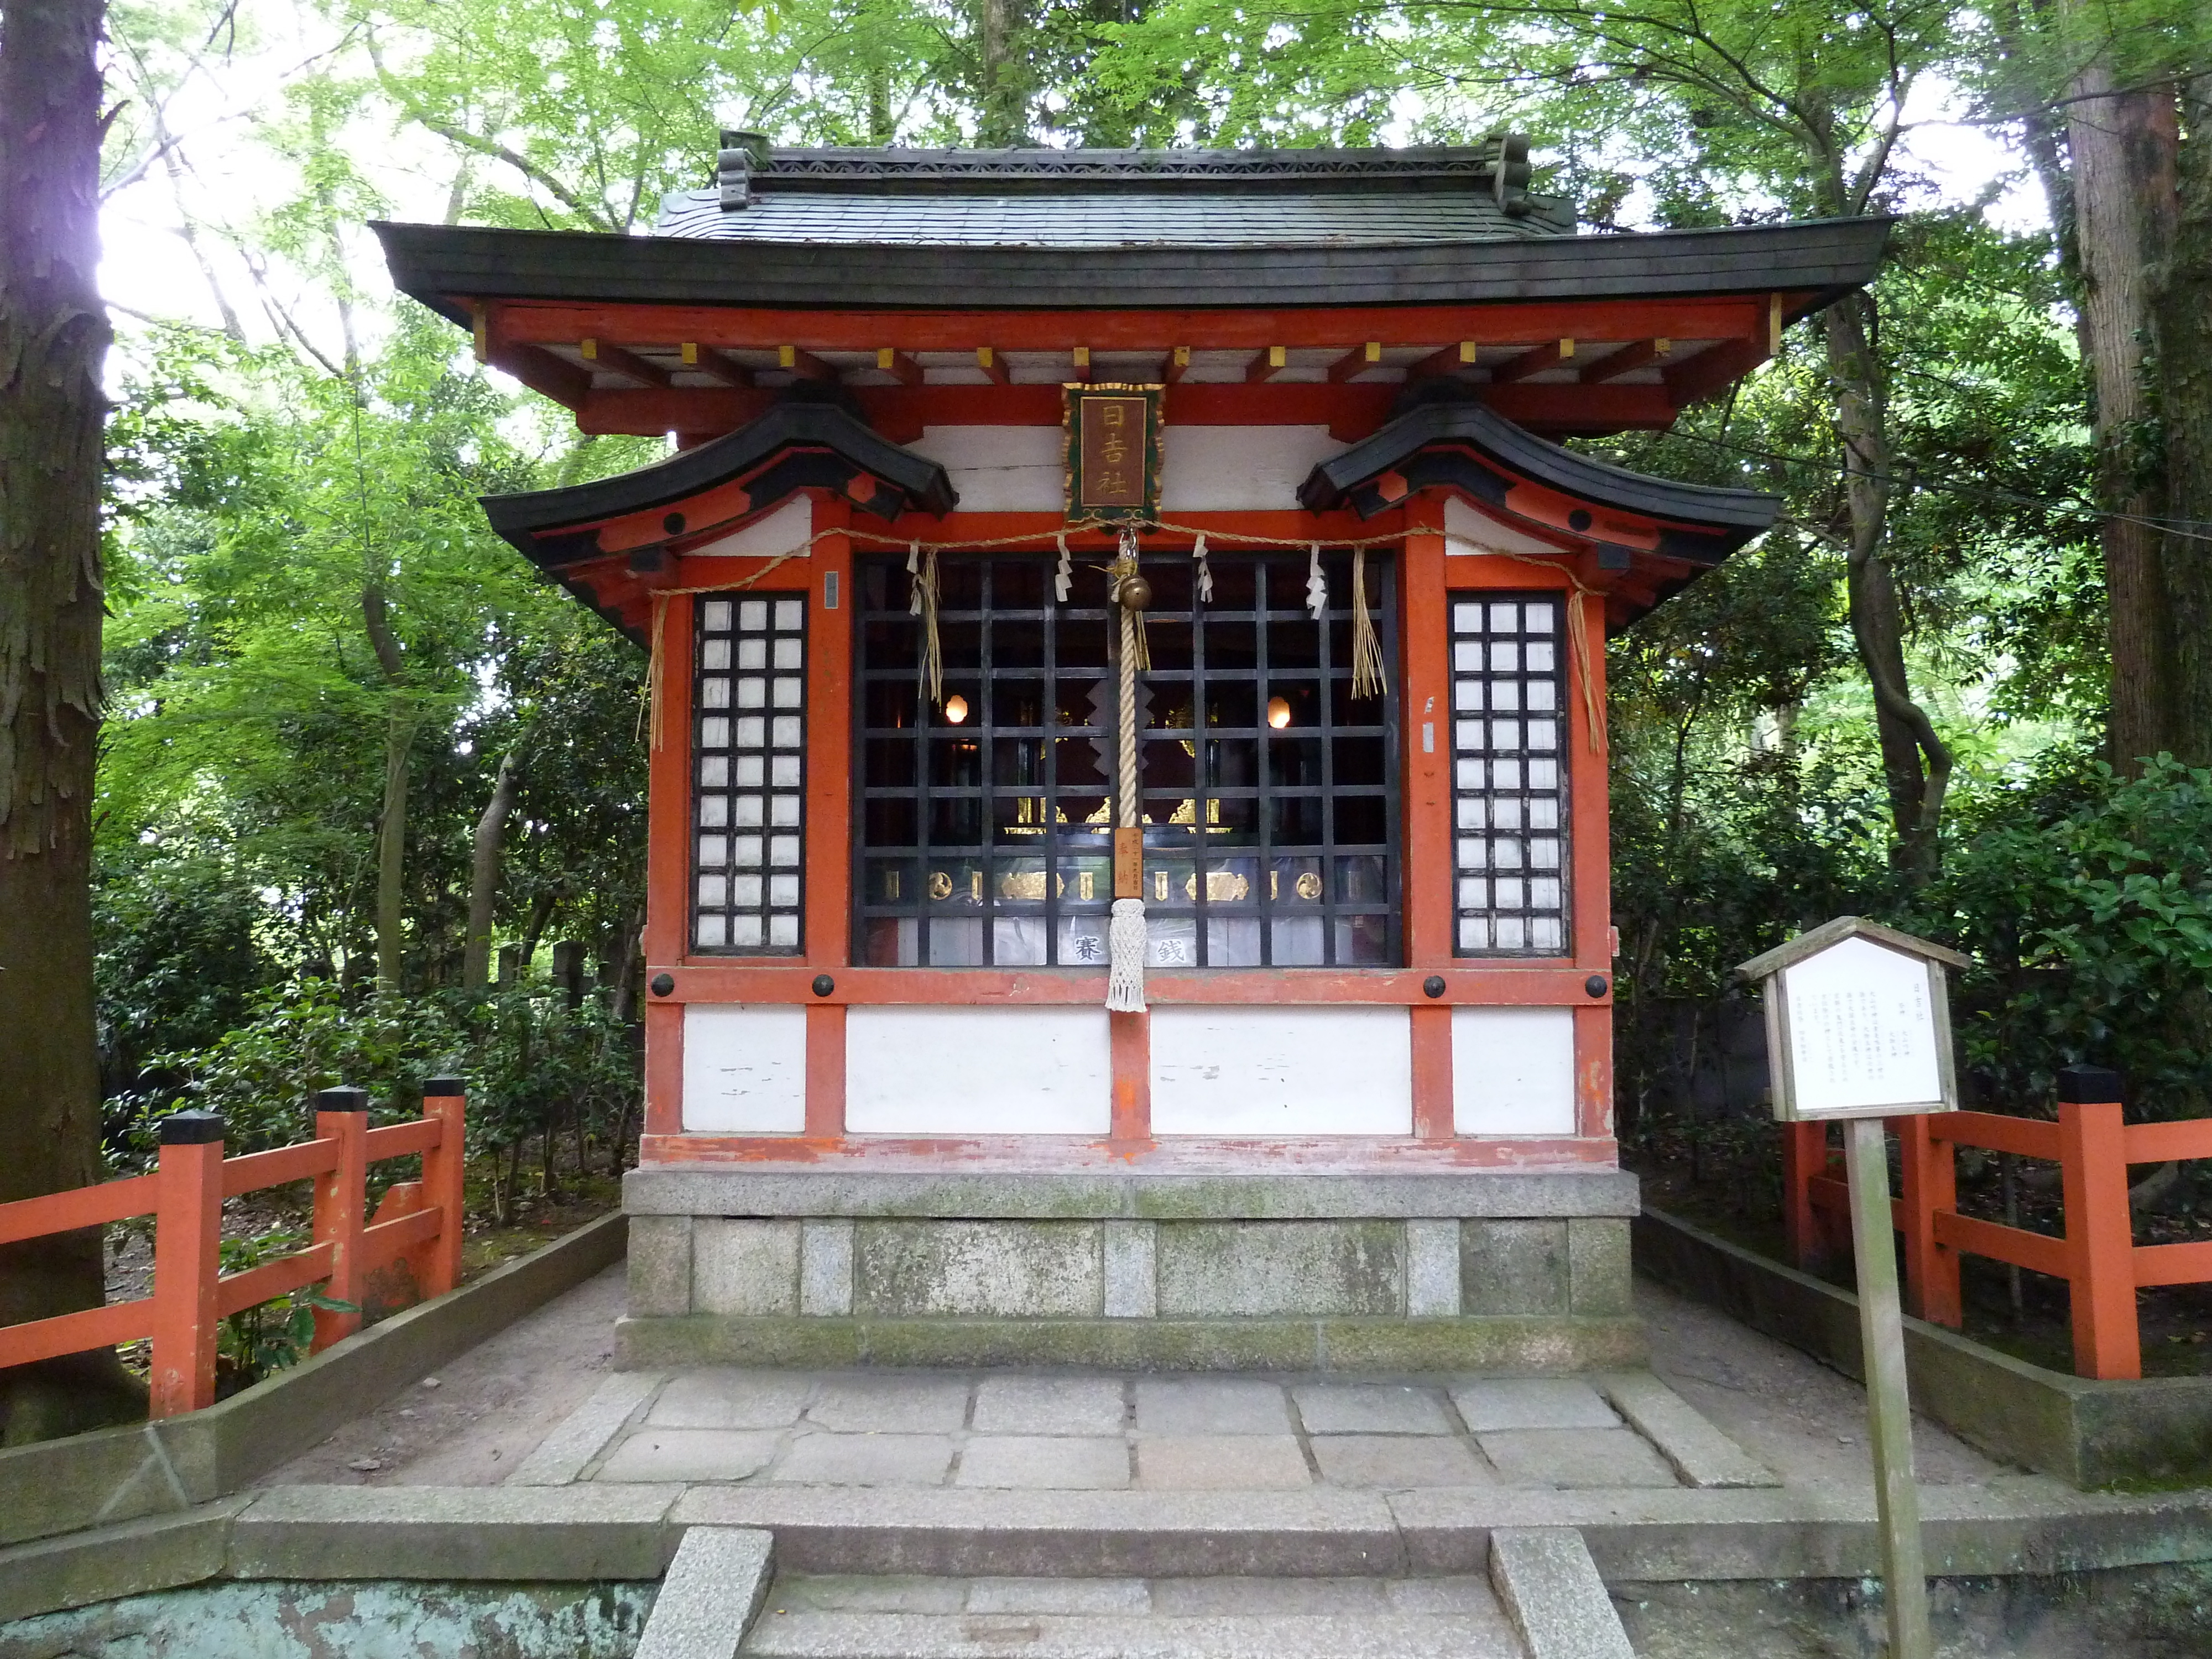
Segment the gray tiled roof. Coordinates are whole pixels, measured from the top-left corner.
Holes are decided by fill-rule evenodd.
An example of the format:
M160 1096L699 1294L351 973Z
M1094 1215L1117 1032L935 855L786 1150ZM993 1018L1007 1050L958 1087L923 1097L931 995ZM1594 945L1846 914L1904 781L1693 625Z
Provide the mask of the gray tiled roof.
M1530 198L1531 212L1509 218L1486 190L1266 191L1101 190L1072 179L1062 189L1046 194L875 194L781 188L760 191L748 206L725 211L715 188L673 193L664 200L657 232L661 236L735 241L1065 247L1148 246L1383 246L1553 238L1573 233L1572 217L1561 203Z

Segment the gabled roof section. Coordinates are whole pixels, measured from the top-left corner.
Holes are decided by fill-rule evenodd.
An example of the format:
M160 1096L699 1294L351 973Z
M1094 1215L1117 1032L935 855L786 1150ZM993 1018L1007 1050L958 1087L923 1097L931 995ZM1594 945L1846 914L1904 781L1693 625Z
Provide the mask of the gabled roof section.
M1762 981L1845 940L1859 938L1901 953L1963 969L1972 965L1970 957L1939 945L1860 917L1844 915L1820 925L1739 965L1735 972L1747 981Z
M640 644L644 642L638 622L614 592L662 563L666 549L694 546L761 517L805 488L824 489L887 521L910 509L942 515L957 506L957 494L943 466L886 441L829 395L810 392L787 398L748 425L653 465L575 486L480 498L493 528L526 557Z
M773 149L745 134L725 133L716 185L664 198L658 234L670 237L738 241L1061 247L1432 244L1572 235L1576 220L1565 201L1528 194L1526 140L1502 137L1484 146L1374 149L1267 150Z
M1628 471L1539 438L1453 387L1437 386L1437 399L1411 407L1368 438L1315 467L1299 489L1300 502L1314 512L1348 506L1369 519L1426 488L1455 491L1498 518L1521 525L1563 547L1591 549L1600 569L1637 573L1645 592L1617 592L1608 605L1608 620L1620 626L1771 526L1780 511L1782 498L1764 492L1682 483Z

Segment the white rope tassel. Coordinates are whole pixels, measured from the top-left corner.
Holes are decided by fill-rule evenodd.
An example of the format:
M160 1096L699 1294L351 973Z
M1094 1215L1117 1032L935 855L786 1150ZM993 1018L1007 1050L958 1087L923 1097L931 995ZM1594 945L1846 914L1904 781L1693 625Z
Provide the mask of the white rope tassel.
M1196 535L1192 556L1197 569L1197 598L1202 603L1211 601L1213 591L1213 581L1207 557L1207 544L1205 533L1201 532Z
M1115 820L1119 829L1136 829L1141 822L1139 806L1135 690L1139 624L1135 611L1120 605L1120 648L1118 663ZM1113 903L1109 933L1109 972L1105 1007L1111 1012L1145 1012L1144 967L1148 939L1142 897L1116 897ZM1127 565L1133 571L1133 556Z
M1057 535L1058 562L1054 580L1056 603L1064 604L1067 602L1072 590L1072 554L1064 532Z
M1144 965L1147 940L1147 929L1143 900L1125 898L1114 900L1109 927L1109 973L1105 1008L1115 1012L1146 1012Z
M1328 605L1328 589L1322 567L1320 543L1310 543L1310 568L1307 586L1307 601L1310 613L1316 621L1321 619Z

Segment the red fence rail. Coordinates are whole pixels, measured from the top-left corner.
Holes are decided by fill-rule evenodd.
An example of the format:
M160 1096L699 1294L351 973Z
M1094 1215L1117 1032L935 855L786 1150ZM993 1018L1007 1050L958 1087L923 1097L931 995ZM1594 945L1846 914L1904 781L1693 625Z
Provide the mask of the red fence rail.
M141 1176L0 1206L0 1244L152 1214L155 1218L154 1295L0 1329L0 1369L150 1337L150 1413L159 1419L214 1404L220 1321L247 1308L326 1280L328 1299L361 1307L371 1275L404 1260L422 1298L442 1295L459 1281L464 1191L465 1088L457 1079L427 1083L421 1119L371 1129L365 1092L353 1089L324 1091L316 1097L315 1139L288 1147L225 1159L220 1115L184 1111L161 1121L158 1168ZM222 1200L309 1178L314 1182L311 1245L236 1274L220 1272ZM368 1165L416 1153L423 1158L421 1180L392 1185L372 1219L366 1212ZM319 1352L360 1327L362 1315L317 1309L312 1352Z
M2136 1291L2154 1285L2212 1282L2212 1243L2142 1246L2133 1243L2128 1175L2129 1165L2212 1158L2212 1119L2128 1125L2118 1101L2065 1101L2056 1121L1975 1112L1945 1113L1889 1121L1901 1144L1899 1194L1891 1207L1904 1243L1907 1309L1923 1319L1956 1329L1963 1325L1960 1257L1969 1253L2064 1279L2069 1286L2075 1372L2096 1378L2139 1378L2142 1373ZM2058 1164L2065 1231L2057 1237L1962 1215L1956 1209L1955 1153L1964 1146ZM1789 1250L1800 1267L1813 1267L1849 1246L1846 1183L1832 1174L1826 1123L1784 1126L1784 1212Z

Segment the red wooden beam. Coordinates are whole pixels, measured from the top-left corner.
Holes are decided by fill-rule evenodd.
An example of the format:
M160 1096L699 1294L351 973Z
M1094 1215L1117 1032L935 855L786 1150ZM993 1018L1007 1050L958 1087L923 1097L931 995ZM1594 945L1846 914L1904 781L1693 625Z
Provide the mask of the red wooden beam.
M1088 346L1078 345L1072 348L1071 353L1073 362L1072 379L1077 381L1088 383L1092 378L1091 349Z
M1587 363L1576 376L1580 384L1595 385L1608 381L1668 357L1672 351L1672 341L1662 337L1651 337L1637 341Z
M1327 380L1332 384L1341 384L1379 364L1382 355L1381 343L1371 341L1341 356L1329 365Z
M915 386L923 384L924 371L910 355L896 348L887 346L877 348L875 366L878 371L891 374L902 386Z
M1533 348L1489 370L1490 385L1510 384L1558 368L1574 356L1574 340L1571 337L1562 337L1556 341Z
M1474 366L1476 361L1478 341L1464 340L1455 344L1441 348L1412 365L1407 371L1407 382L1453 374Z
M988 344L975 347L976 365L995 386L1006 386L1012 384L1008 370L998 359L994 349Z
M1434 347L1455 341L1504 346L1565 337L1594 340L1767 338L1771 321L1768 295L1714 299L1559 301L1448 307L1091 311L788 311L758 308L490 300L495 337L544 344L571 343L586 336L635 345L669 344L688 339L729 349L769 349L789 343L816 351L872 352L888 341L907 351L970 351L987 340L1000 351L1067 351L1079 338L1095 352L1158 352L1177 342L1197 350L1260 350L1271 345L1344 349L1346 341L1375 341L1387 347ZM1809 294L1784 294L1785 311L1814 297Z
M1163 371L1163 384L1174 385L1182 382L1189 371L1191 351L1188 346L1176 346L1171 349Z
M1286 366L1286 347L1278 344L1263 348L1249 363L1244 373L1244 379L1247 383L1261 383L1273 380Z
M1724 339L1667 369L1662 378L1668 398L1677 407L1687 406L1724 390L1765 362L1768 355L1763 342L1740 338Z
M666 389L673 385L670 372L644 359L623 346L586 337L580 343L580 351L586 363L629 377L641 386Z
M704 374L732 389L750 389L756 383L751 370L736 362L717 349L687 341L681 344L682 360L685 367Z
M778 345L778 367L800 379L833 382L841 379L836 370L803 347L790 343Z

